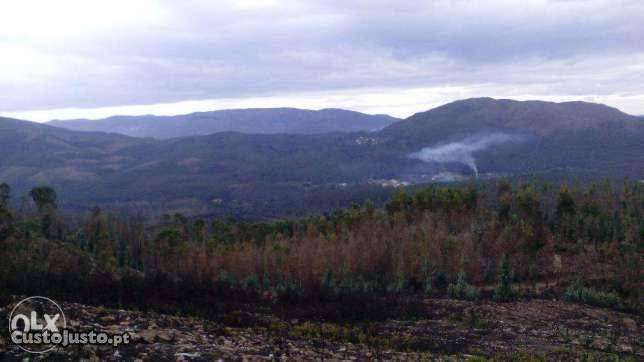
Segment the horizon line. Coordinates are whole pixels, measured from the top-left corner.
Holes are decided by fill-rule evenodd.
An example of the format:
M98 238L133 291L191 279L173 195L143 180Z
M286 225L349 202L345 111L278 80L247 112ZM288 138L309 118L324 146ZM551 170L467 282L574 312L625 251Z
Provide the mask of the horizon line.
M644 95L627 96L613 95L604 96L594 95L557 95L519 94L515 95L503 94L484 95L478 92L472 94L462 87L435 87L429 88L395 89L372 89L329 92L331 91L256 97L189 100L146 104L123 105L99 107L75 107L7 112L1 112L0 116L42 123L72 120L99 120L112 117L161 116L177 116L198 113L230 110L287 108L317 111L328 109L338 109L358 112L373 115L383 115L404 119L420 112L424 112L442 105L461 100L476 98L490 98L498 100L537 101L560 103L575 101L600 104L615 108L624 113L634 116L644 115Z

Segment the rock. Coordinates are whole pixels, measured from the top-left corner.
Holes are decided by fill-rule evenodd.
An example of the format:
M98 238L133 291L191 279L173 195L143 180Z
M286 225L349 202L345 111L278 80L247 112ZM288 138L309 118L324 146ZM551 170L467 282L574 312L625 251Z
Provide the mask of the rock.
M633 353L633 347L629 345L623 344L621 344L617 346L617 351L621 353Z
M116 320L114 316L110 315L107 315L100 318L99 319L100 322L106 324L111 324L115 322Z
M175 331L173 330L162 330L157 332L156 337L162 342L171 342L174 340L175 336Z
M636 332L638 329L638 325L636 321L630 318L623 318L622 320L622 324L623 324L625 328L632 332Z
M130 340L132 343L136 343L140 341L141 341L142 338L141 335L135 332L128 332L130 336Z
M606 338L600 336L596 336L593 340L591 347L602 351L607 349L610 343L609 342Z
M196 352L192 353L177 353L174 355L178 358L195 358L200 357L200 353L199 352Z
M554 254L553 261L553 268L556 273L558 273L561 271L562 267L562 259L560 255L556 254Z
M154 343L157 332L154 330L150 329L146 329L139 332L138 334L144 342L151 344Z

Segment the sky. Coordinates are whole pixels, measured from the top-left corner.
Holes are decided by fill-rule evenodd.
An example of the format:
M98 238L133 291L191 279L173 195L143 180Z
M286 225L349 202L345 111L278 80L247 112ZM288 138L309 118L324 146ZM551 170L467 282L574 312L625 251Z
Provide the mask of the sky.
M580 100L605 103L632 114L644 114L644 1L596 0L451 1L321 0L216 0L128 0L124 1L60 0L54 1L0 0L0 115L42 122L54 119L101 118L117 114L177 114L228 108L271 107L286 106L315 109L335 107L404 117L458 99L483 96L518 99L538 99L556 101Z

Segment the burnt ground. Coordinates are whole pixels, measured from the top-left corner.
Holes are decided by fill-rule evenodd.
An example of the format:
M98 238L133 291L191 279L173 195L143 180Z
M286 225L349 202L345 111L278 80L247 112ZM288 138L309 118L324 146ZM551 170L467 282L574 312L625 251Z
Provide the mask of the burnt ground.
M132 343L121 347L101 346L67 347L40 355L28 354L8 342L6 335L0 338L0 355L3 360L80 360L129 360L158 361L269 360L273 359L304 360L433 360L644 360L641 319L638 315L553 300L534 300L505 303L487 301L471 302L447 299L426 299L423 304L425 312L422 318L407 320L390 319L385 321L347 324L317 322L295 319L285 320L269 314L238 312L225 316L217 322L194 318L93 307L71 303L62 303L70 329L80 331L92 329L116 333L128 332L132 338Z

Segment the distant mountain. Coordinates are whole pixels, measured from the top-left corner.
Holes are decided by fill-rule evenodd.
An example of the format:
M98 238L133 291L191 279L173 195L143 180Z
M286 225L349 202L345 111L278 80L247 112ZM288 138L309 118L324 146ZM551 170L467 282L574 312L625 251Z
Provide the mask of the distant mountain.
M387 128L383 133L397 137L402 137L407 141L417 140L424 142L433 139L438 140L461 133L468 134L490 130L517 130L545 136L561 131L602 130L614 130L621 129L625 131L639 129L637 117L626 114L617 109L600 104L583 102L567 102L559 103L539 101L519 101L503 99L499 100L488 98L474 98L454 102L414 115L402 122L397 123Z
M75 210L83 210L95 205L149 214L177 211L189 214L217 214L261 218L318 212L391 191L380 185L459 180L475 177L494 178L503 175L521 177L535 176L547 179L576 178L582 180L629 177L644 180L644 121L603 105L576 102L568 103L527 102L487 99L471 99L451 103L413 116L376 132L343 132L319 134L245 134L232 132L159 140L96 132L81 132L0 117L0 182L8 182L18 194L25 194L33 185L50 184L59 190L62 207Z
M467 168L498 174L573 174L587 178L610 177L644 177L644 123L637 117L626 114L614 108L599 104L582 102L558 102L499 100L488 98L475 98L453 102L425 112L418 113L381 131L382 142L401 152L425 151L425 164L412 174L437 172L453 163L466 164L476 160L475 166Z
M0 180L27 177L35 181L49 182L50 178L45 175L53 169L62 168L59 173L63 179L73 176L74 172L66 173L62 172L64 168L71 166L75 159L82 159L89 163L100 163L105 155L111 155L135 144L144 144L150 142L149 140L139 139L118 135L95 132L76 132L42 124L0 117L0 143L2 151L0 155Z
M17 194L24 194L31 187L42 184L50 184L59 189L64 195L68 192L72 194L64 198L63 203L70 204L65 201L79 200L84 207L93 202L93 195L101 188L105 176L111 173L113 164L118 163L120 167L128 167L133 159L119 156L120 152L134 145L142 145L150 142L150 140L134 138L119 135L96 132L78 132L36 123L0 117L0 181L9 183ZM79 193L78 189L86 189L87 193Z
M252 134L315 134L339 132L376 131L400 120L386 115L372 115L340 109L325 109L317 111L291 108L258 108L256 109L238 109L196 113L174 116L118 116L97 120L80 119L76 120L58 120L50 122L49 125L80 131L93 131L117 133L134 137L148 137L163 139L210 134L229 131Z

